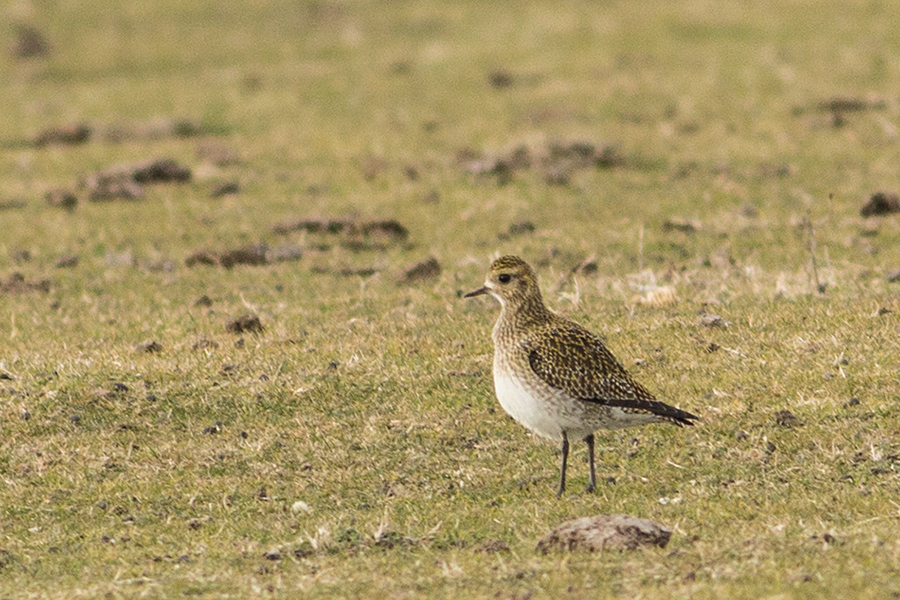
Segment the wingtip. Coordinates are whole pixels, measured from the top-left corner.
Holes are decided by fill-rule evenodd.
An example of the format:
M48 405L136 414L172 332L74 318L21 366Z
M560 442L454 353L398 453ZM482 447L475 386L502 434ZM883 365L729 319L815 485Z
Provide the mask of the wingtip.
M672 417L674 423L679 426L694 426L696 421L702 420L702 417L683 411L679 410L679 414Z

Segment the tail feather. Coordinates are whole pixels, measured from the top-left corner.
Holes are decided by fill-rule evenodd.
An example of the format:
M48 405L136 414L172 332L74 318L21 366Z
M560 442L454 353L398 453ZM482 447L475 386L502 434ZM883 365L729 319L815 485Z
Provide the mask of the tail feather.
M629 411L652 414L660 417L678 426L692 426L700 417L685 411L656 400L632 399L607 399L602 402L608 406L620 408Z

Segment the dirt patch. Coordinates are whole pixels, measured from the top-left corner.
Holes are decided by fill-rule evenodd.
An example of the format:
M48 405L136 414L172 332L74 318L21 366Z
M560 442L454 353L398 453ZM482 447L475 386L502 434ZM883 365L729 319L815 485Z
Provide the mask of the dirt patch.
M694 219L673 217L665 220L662 226L663 231L668 232L676 231L686 233L694 233L701 229L702 226L700 222Z
M874 95L870 95L863 97L836 96L815 102L808 106L795 107L793 114L798 116L808 114L819 116L810 122L810 126L817 127L826 126L834 128L841 128L847 124L849 114L879 110L883 110L888 106L884 100ZM824 116L826 122L822 123L820 116Z
M213 301L208 295L204 294L195 300L194 306L199 307L210 307L213 305Z
M267 263L266 254L268 247L263 244L259 244L221 252L218 257L219 264L227 269L229 269L236 265L263 265Z
M375 156L365 156L358 159L358 167L365 180L369 181L373 180L388 169L389 165L387 161L382 158Z
M37 148L52 146L69 146L78 145L93 141L112 143L121 143L133 141L148 141L174 138L179 139L199 136L205 133L204 128L198 122L188 119L163 117L144 122L109 124L82 122L70 124L58 124L49 126L31 139L26 141L27 144Z
M499 240L504 241L514 237L526 235L533 233L536 229L536 227L532 221L521 221L510 224L505 232L500 232L496 235Z
M10 200L0 201L0 211L13 210L23 209L26 205L26 201L19 199L12 199Z
M538 542L536 551L544 554L554 551L575 552L600 552L608 550L618 551L633 550L641 546L656 546L662 548L668 544L672 533L671 529L648 520L621 514L617 515L600 515L567 521L554 529Z
M190 180L192 176L190 168L181 164L174 160L164 158L137 164L131 168L131 176L134 181L141 184L146 184L176 182L182 183Z
M287 244L271 248L264 244L256 244L228 250L220 251L205 249L196 251L185 259L185 265L191 267L202 265L218 265L228 269L238 265L248 265L255 266L299 260L303 255L303 249L299 246Z
M334 268L324 265L316 265L311 268L311 272L318 274L330 274L342 277L369 277L378 273L380 269L373 267L342 267Z
M126 166L117 166L96 172L86 177L81 185L88 190L90 201L105 201L119 199L137 199L143 197L145 186L160 183L184 183L191 180L192 174L190 168L172 159L162 158Z
M409 230L398 221L393 219L377 220L360 220L349 218L318 217L289 220L273 225L273 233L284 235L294 232L305 232L323 237L335 237L340 245L354 251L381 250L408 240ZM328 249L328 244L320 244L323 251Z
M29 281L20 273L13 271L6 280L0 279L0 293L10 294L30 292L36 292L49 293L51 285L50 281L46 279Z
M146 341L140 343L135 346L135 351L138 353L142 353L149 354L158 353L162 352L163 348L161 344L154 340Z
M440 264L437 259L433 257L429 258L414 265L406 270L402 279L402 283L413 283L436 278L440 275L442 269Z
M225 325L226 331L237 334L248 332L253 333L259 333L263 332L264 328L258 316L250 314L246 314L229 321Z
M796 427L801 424L800 420L792 413L786 409L775 413L774 418L777 425L788 428Z
M283 222L273 227L273 232L282 234L299 230L303 230L313 233L323 232L333 234L341 233L366 235L381 234L404 240L408 237L408 229L395 220L356 221L351 219L331 218L314 218Z
M29 25L18 25L12 51L15 58L26 59L46 56L50 52L51 46L42 33L37 29Z
M90 125L86 123L53 126L48 128L36 135L32 142L33 146L39 148L57 145L79 145L89 141L92 134L92 129Z
M488 73L487 79L490 86L496 89L505 89L510 87L514 84L515 80L514 76L508 71L504 69L496 69Z
M239 152L217 140L211 139L203 139L197 143L196 155L199 160L221 167L233 166L242 163L241 156Z
M61 208L72 212L76 207L78 203L78 198L74 191L62 188L49 190L45 195L45 200L51 207Z
M574 174L579 170L612 168L624 164L625 160L613 145L598 145L583 141L552 142L544 147L535 149L522 145L506 153L494 156L486 156L467 150L458 153L457 160L467 172L474 175L495 178L498 184L503 185L510 182L517 173L536 170L548 185L567 185Z
M76 253L71 255L66 255L61 257L56 261L55 266L57 268L71 268L76 267L79 261L79 257Z
M103 141L113 143L121 143L131 141L190 138L200 136L205 132L201 124L191 119L171 117L161 117L142 122L95 125L96 137Z
M839 96L835 96L815 103L815 110L821 112L859 112L871 110L880 110L886 108L886 104L884 100L874 96L870 96L863 98Z
M494 539L492 540L488 540L479 545L474 548L474 553L496 554L500 553L507 554L511 552L510 547L503 541Z
M240 184L234 180L216 185L210 193L210 198L219 198L230 195L237 195L240 191Z
M861 207L860 214L864 217L885 215L900 212L900 197L893 192L881 191L872 194L866 204Z
M192 346L192 350L196 351L201 350L216 350L219 346L218 342L204 338L199 338Z

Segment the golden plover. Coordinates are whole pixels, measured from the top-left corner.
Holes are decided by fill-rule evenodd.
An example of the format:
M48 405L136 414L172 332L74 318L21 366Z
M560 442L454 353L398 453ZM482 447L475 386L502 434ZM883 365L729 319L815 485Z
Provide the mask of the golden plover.
M501 313L493 329L494 352L493 376L496 395L504 410L522 425L544 437L561 440L562 458L558 497L565 491L569 436L586 441L589 453L590 474L588 491L595 491L594 432L599 429L614 429L665 421L681 426L690 425L699 417L659 401L629 375L600 339L579 325L554 313L545 307L535 273L527 263L515 256L503 256L492 263L484 286L465 295L469 297L490 294L501 303Z

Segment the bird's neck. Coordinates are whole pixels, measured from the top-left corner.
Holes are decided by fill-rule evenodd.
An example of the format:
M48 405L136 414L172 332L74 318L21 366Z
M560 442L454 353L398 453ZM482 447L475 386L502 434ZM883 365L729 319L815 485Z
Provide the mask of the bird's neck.
M518 335L544 323L553 315L545 306L540 294L523 298L514 303L503 303L500 315L494 328L493 336L496 343L502 337L513 336L515 331Z

